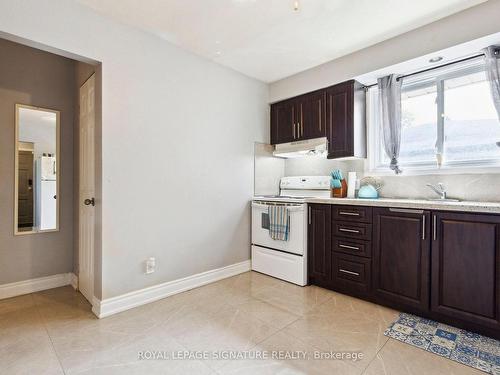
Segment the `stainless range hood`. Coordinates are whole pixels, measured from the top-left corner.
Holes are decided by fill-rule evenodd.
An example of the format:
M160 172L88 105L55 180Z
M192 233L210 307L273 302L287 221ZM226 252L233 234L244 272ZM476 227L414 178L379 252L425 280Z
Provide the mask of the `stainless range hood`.
M323 138L318 138L287 143L277 144L275 145L275 149L273 153L274 156L284 158L295 158L307 156L312 156L327 157L328 151L328 143L326 137L321 137Z

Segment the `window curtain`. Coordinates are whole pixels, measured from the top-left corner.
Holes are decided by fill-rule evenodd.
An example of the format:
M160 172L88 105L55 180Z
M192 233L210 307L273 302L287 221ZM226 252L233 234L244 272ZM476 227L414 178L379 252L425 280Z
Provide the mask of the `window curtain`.
M380 120L383 133L384 149L387 155L391 159L390 168L397 174L401 174L402 170L399 168L398 161L400 151L401 137L401 90L402 80L393 74L378 79L379 102Z
M485 67L487 77L489 82L491 94L498 116L500 121L500 46L490 46L482 50L485 55ZM500 142L495 143L500 147Z

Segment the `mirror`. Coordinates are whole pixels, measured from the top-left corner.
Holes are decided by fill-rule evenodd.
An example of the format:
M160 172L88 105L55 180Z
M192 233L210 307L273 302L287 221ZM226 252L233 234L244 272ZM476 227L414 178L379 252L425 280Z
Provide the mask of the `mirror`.
M16 109L15 167L15 204L14 231L16 235L52 231L57 231L59 227L59 169L60 164L59 139L60 111L17 104Z

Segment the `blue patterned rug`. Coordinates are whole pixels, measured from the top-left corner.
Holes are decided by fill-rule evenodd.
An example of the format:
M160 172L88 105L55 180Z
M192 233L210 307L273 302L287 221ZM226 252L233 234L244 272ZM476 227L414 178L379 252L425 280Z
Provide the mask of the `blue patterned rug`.
M384 334L389 337L463 364L491 374L500 375L500 341L491 338L426 319L409 314L401 313L398 319L386 330Z

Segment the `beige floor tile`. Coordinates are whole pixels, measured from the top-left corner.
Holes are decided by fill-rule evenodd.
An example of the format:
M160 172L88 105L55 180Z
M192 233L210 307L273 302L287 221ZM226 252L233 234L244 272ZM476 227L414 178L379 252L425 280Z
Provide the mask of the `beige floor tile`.
M182 293L102 319L97 319L93 314L89 303L69 286L0 301L0 373L17 374L61 374L63 368L67 374L211 374L359 374L364 371L368 374L480 374L475 370L402 343L391 340L383 335L384 329L397 318L398 312L378 305L313 286L303 288L256 272L249 272ZM309 355L308 359L292 360L272 358L265 360L141 360L138 353L149 350L170 353L180 351L268 351L306 351ZM313 359L315 354L331 352L363 352L364 358L360 360Z
M230 361L218 371L222 374L306 374L310 375L319 374L360 374L361 370L357 368L347 361L320 359L315 359L315 355L319 350L296 338L283 332L279 332L252 348L252 351L256 351L267 354L268 359L258 359L236 360ZM295 359L286 359L287 353L299 356Z
M417 348L390 338L388 341L365 371L364 374L369 375L418 375L422 374L431 375L480 375L484 373L469 367Z
M63 374L62 368L50 341L48 334L44 337L23 337L11 340L7 345L3 345L0 349L0 373L12 375L17 374L38 374L42 375Z
M147 361L124 364L106 367L95 368L80 372L77 374L86 375L171 375L169 374L177 375L186 374L207 375L211 374L215 375L217 373L199 361L192 360L190 361L160 361Z
M301 287L293 284L284 283L281 285L266 289L255 294L255 298L261 300L270 304L298 315L302 315L312 310L333 297L333 293L325 289L312 286Z
M258 300L251 300L251 301L241 304L237 306L243 313L252 318L255 318L274 326L275 328L280 329L284 327L294 321L299 319L299 315L294 314L288 311L274 306L262 301Z

